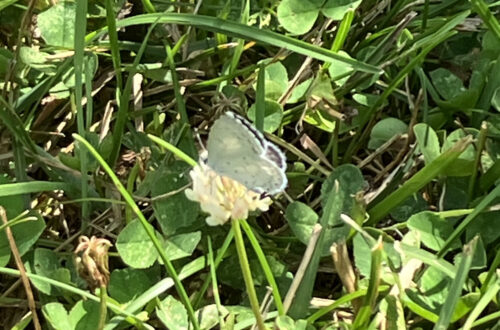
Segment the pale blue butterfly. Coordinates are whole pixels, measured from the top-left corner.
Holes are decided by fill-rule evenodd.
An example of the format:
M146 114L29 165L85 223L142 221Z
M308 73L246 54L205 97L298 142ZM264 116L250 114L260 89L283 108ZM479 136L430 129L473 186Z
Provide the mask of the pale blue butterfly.
M263 134L254 128L251 123L242 117L231 112L227 112L215 121L210 131L207 143L208 158L207 163L212 169L220 175L226 176L239 182L251 190L260 193L275 194L284 190L287 184L287 178L285 174L286 166L286 158L276 145L266 140Z

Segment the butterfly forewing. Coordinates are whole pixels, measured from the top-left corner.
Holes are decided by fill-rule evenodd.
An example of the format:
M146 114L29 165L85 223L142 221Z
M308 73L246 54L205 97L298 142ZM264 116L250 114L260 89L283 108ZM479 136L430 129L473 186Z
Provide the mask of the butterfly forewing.
M260 141L256 140L251 132L232 118L226 115L224 115L215 121L210 131L207 143L207 148L209 155L209 166L210 164L210 160L215 161L219 158L235 154L238 156L249 153L254 154L262 154L265 150Z
M260 193L274 194L283 190L286 186L287 180L284 171L286 167L285 157L277 147L264 139L263 135L255 130L247 120L232 113L226 113L214 122L210 132L207 144L208 158L208 165L219 174L233 179L241 183L250 189Z

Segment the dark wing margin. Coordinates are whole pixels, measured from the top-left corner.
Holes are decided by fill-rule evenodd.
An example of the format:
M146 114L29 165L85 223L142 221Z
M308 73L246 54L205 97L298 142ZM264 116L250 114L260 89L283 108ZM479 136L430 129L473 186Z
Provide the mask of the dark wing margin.
M264 150L266 147L267 142L263 134L256 129L248 120L241 116L230 111L228 111L223 115L225 115L236 120L237 121L254 136L258 140Z
M286 170L287 165L286 164L286 158L285 156L279 148L273 144L269 142L267 142L265 153L265 157L277 165L280 169L285 170Z

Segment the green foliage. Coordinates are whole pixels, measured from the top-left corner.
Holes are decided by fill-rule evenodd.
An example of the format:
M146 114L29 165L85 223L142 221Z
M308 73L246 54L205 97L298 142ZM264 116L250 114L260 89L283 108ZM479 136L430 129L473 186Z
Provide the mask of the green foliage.
M108 289L110 297L111 297L120 303L124 304L136 298L153 285L154 283L145 270L129 268L125 268L123 269L117 269L112 272L110 276L110 281Z
M75 24L75 2L63 1L61 2L38 15L37 23L42 37L47 44L55 47L72 48L74 47Z
M314 225L318 222L319 216L306 204L299 202L295 202L288 205L285 215L289 225L294 234L303 244L307 244L309 242L313 229Z
M348 9L356 9L361 2L358 0L353 1L347 0L307 0L303 1L297 0L284 0L279 4L277 15L282 26L289 31L295 34L303 34L309 31L313 26L320 12L327 17L336 20L341 20Z
M42 276L54 279L64 283L71 283L71 275L69 269L61 266L61 263L56 253L51 250L42 248L36 248L34 252L33 260L29 267L32 272ZM63 292L57 288L45 282L37 280L32 280L32 282L39 291L50 296L59 296L63 295Z
M282 106L278 103L274 101L270 100L265 100L264 123L264 131L268 133L272 133L276 131L280 127L282 120L283 114L283 110ZM250 119L255 122L255 118L256 106L252 105L248 110L247 114Z
M442 248L446 240L453 231L453 221L448 220L441 217L437 214L427 211L426 211L412 215L408 220L407 223L409 229L416 232L419 236L423 244L431 250L438 251ZM457 241L453 247L456 248L460 247L459 246Z
M480 0L441 2L330 0L235 1L207 0L198 3L145 0L138 5L122 1L37 1L32 3L9 0L0 2L0 204L7 217L0 219L0 275L3 303L13 310L27 301L18 297L17 276L27 276L34 296L37 315L14 312L1 325L11 329L34 328L73 329L159 328L180 329L241 329L255 326L284 329L459 328L493 328L498 320L499 214L497 208L500 192L500 27L497 2ZM269 211L264 207L229 225L210 227L204 221L208 209L234 214L248 201L243 194L224 200L229 178L220 178L200 200L204 206L187 198L186 189L194 189L192 166L204 161L206 138L215 119L227 110L247 118L285 153L288 184L285 191L269 198ZM87 248L74 255L76 246L99 247L94 238L105 238L112 244L108 254ZM273 150L263 141L264 157L273 157ZM87 280L101 274L102 288ZM82 273L82 260L94 259ZM334 299L328 307L314 304ZM80 234L94 239L78 241Z
M32 246L36 243L46 227L44 220L38 214L34 214L36 220L26 222L17 224L12 227L12 233L16 243L20 255L22 255L29 251ZM11 250L6 237L5 230L0 233L0 266L6 266L11 258ZM11 206L8 208L12 210L13 204L3 204ZM6 200L7 198L2 199Z
M168 296L157 305L156 310L156 314L163 324L165 326L170 329L188 329L188 322L187 313L185 308L182 303L177 300L171 296Z
M408 129L407 125L402 121L398 119L394 118L385 118L377 123L372 129L368 146L371 149L376 149L382 146L386 142L396 135L400 134L404 134Z
M192 226L198 220L199 208L198 204L187 199L184 193L177 191L189 183L189 179L186 173L189 167L184 163L178 162L169 166L162 166L152 173L151 185L150 185L152 197L165 197L157 199L153 204L156 218L164 235L171 235L181 231L188 227Z
M123 261L128 265L134 268L147 268L153 265L159 255L154 245L151 241L146 231L138 220L134 220L127 225L120 233L116 242L116 247ZM154 233L160 238L160 233L156 232Z
M99 306L97 303L90 301L85 301L81 300L76 303L69 313L66 310L62 304L57 302L48 303L43 306L42 309L43 314L52 328L59 330L78 330L82 329L83 330L95 328L98 324L98 316Z

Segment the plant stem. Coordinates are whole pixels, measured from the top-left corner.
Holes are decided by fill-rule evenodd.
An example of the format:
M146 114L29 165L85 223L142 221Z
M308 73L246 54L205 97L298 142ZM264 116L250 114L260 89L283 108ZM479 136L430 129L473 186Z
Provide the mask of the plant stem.
M232 228L234 233L234 237L237 251L243 276L245 283L248 296L250 301L251 307L256 319L257 325L260 330L264 330L265 328L264 322L259 308L259 304L253 282L251 271L249 265L244 243L240 226L240 220L232 220Z
M188 315L194 329L196 330L200 329L198 320L194 314L194 310L185 289L163 247L156 235L153 228L149 223L132 197L115 174L111 168L97 151L82 137L77 134L73 134L74 139L83 145L95 158L99 163L103 169L108 175L128 205L136 215L143 226L144 229L158 252L167 272L174 282L178 294L182 302L187 309Z
M267 280L272 289L272 293L274 298L275 304L279 314L284 316L285 312L280 294L279 289L268 262L262 249L250 226L246 220L242 219L241 224L255 252L260 263Z
M107 309L106 301L107 299L107 293L105 285L101 285L100 290L100 314L99 318L98 329L100 330L104 329L105 323L106 323Z

